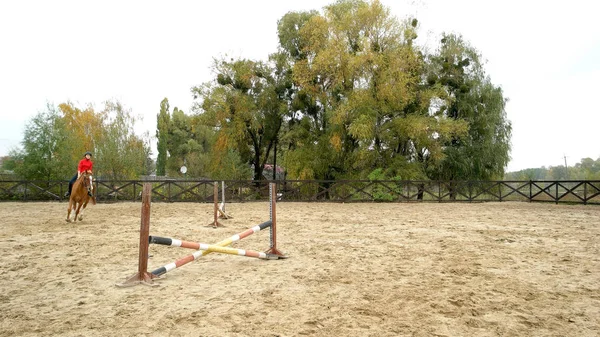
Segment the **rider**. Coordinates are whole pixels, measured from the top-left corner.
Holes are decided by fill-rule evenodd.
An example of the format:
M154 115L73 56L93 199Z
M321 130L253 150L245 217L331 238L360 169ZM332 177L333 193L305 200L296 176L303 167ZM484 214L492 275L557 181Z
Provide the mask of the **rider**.
M78 171L69 182L68 191L66 195L64 196L69 197L72 191L72 187L75 182L83 172L90 171L91 173L93 166L93 162L91 161L92 153L88 151L84 153L84 158L79 162L78 167ZM88 194L91 198L92 194L90 190L89 191L88 189Z

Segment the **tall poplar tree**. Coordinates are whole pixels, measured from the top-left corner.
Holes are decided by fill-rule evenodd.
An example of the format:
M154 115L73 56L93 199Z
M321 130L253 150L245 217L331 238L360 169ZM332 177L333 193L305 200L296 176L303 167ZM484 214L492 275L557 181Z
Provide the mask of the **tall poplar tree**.
M157 129L156 133L157 141L157 147L156 176L166 176L166 167L168 155L168 149L167 151L169 130L170 118L169 103L166 97L160 104L160 111L157 115Z

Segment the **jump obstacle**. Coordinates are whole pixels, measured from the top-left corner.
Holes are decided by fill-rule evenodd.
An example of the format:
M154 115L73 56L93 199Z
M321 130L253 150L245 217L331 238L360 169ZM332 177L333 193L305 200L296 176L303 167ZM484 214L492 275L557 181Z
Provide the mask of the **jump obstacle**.
M233 217L225 213L225 195L226 197L225 188L225 182L223 181L221 181L222 200L220 204L219 203L218 211L220 214L219 218L220 217L226 219L233 218Z
M218 198L218 182L214 182L213 187L214 185L213 191L214 201L214 221L206 226L219 227L223 226L218 220L218 218L227 219L233 218L233 217L225 213L225 188L224 181L222 181L222 200L219 205Z
M134 286L138 284L153 285L153 279L206 255L214 252L265 259L283 259L287 257L277 249L276 242L276 183L269 183L270 207L270 219L258 225L230 237L215 244L198 243L149 235L150 219L151 189L151 183L145 183L143 187L139 255L138 272L129 278L123 283L116 285L122 287ZM166 245L185 248L196 249L197 251L191 254L157 269L151 272L147 271L149 243ZM270 230L270 248L265 252L260 252L226 247L233 243L262 230L268 227Z

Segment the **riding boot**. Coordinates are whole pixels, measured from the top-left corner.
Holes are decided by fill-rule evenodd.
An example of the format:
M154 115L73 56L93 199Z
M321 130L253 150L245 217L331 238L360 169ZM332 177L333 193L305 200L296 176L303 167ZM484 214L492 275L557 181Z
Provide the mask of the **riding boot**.
M65 195L65 197L69 197L71 193L72 189L72 183L69 182L68 191Z

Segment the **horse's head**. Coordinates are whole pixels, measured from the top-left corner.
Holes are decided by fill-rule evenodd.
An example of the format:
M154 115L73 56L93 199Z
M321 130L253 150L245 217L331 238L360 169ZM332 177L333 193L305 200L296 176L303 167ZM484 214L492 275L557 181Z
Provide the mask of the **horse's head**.
M92 183L92 172L88 170L88 171L83 172L80 177L81 180L83 185L86 189L90 187Z

